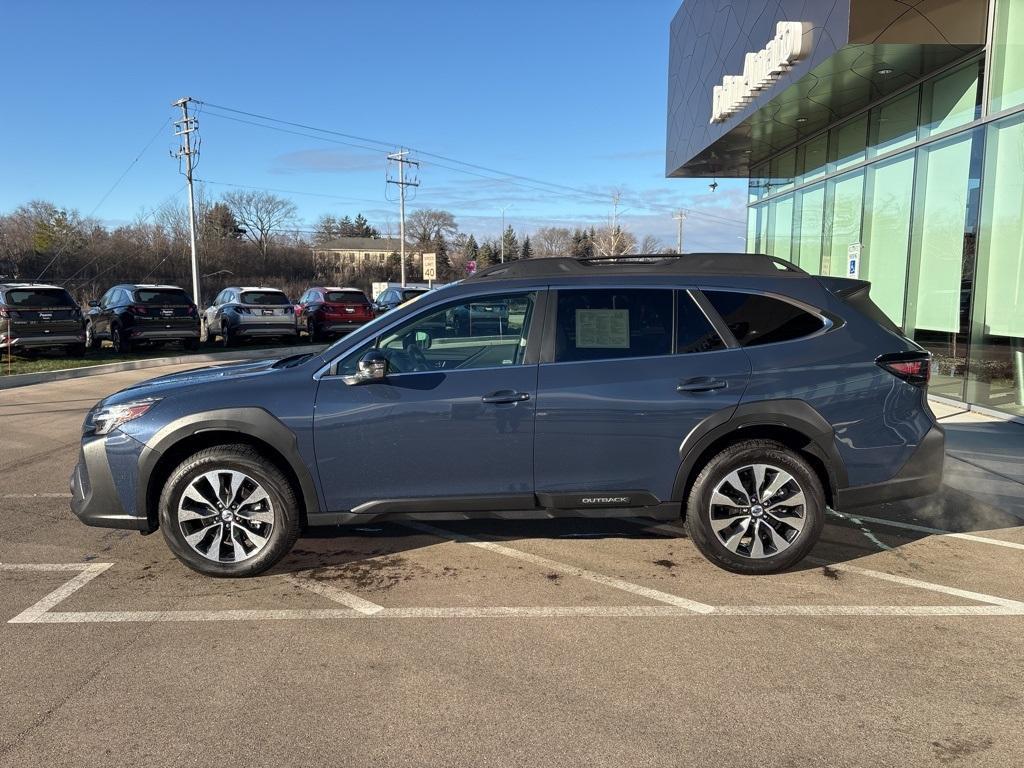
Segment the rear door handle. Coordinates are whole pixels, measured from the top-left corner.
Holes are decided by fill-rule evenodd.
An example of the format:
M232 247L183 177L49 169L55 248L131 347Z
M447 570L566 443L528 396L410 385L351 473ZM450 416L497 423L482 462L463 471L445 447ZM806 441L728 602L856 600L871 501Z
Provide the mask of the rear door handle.
M709 391L726 388L727 384L726 380L710 377L700 377L681 382L677 387L677 392L684 393L696 393Z
M482 402L490 404L503 404L521 402L531 399L529 393L512 390L501 390L482 396Z

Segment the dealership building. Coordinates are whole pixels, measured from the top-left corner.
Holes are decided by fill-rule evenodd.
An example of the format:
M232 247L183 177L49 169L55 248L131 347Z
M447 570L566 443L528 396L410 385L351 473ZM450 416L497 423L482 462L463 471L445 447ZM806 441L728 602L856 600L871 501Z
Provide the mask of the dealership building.
M1024 0L685 0L671 23L666 173L669 177L748 178L747 249L777 255L812 273L870 279L872 298L907 334L933 354L932 394L1024 420Z

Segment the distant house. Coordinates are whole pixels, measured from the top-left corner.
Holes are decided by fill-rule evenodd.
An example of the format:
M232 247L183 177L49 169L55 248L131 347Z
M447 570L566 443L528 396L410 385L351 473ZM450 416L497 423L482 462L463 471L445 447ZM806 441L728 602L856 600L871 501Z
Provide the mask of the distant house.
M318 274L329 275L343 270L376 265L384 265L391 254L400 252L400 239L394 238L341 237L313 246L314 266ZM406 245L407 264L419 263L419 254L412 251L411 247Z

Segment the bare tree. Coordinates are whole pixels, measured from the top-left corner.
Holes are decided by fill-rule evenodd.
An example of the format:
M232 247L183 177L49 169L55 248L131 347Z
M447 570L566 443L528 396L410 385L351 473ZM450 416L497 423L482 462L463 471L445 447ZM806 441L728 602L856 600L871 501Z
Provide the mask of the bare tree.
M593 237L594 247L597 254L601 256L610 257L618 256L634 252L637 241L634 235L620 226L608 226L597 229Z
M458 229L454 215L447 211L432 209L421 209L412 213L406 220L406 236L412 242L421 244L439 240L447 240L451 238L457 233Z
M269 243L275 231L291 223L295 219L297 208L291 201L267 192L255 190L234 190L225 194L223 199L237 220L245 230L245 236L258 247L266 267Z
M531 239L531 243L535 257L565 256L570 254L572 242L572 234L568 228L558 227L542 227L535 232Z
M642 254L650 254L665 253L666 250L661 240L654 236L648 234L643 237L637 249L637 253Z

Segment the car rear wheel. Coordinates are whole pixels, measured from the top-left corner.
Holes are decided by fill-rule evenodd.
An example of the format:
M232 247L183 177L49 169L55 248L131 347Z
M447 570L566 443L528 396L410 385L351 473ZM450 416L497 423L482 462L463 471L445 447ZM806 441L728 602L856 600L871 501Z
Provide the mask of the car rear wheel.
M729 571L744 574L770 574L791 567L803 558L819 539L824 522L825 498L820 480L805 459L781 444L771 440L748 440L727 447L704 466L693 485L687 505L686 528L695 545L711 562Z
M111 330L111 338L112 344L116 352L123 354L131 353L133 350L133 343L119 325L114 325Z
M200 340L196 338L190 338L183 340L183 346L185 350L190 351L195 351L199 349L200 345Z
M84 355L86 351L86 344L82 343L77 343L66 346L66 353L72 357L80 357Z
M188 567L203 574L220 577L241 577L257 575L272 567L291 550L300 532L300 510L295 492L282 472L252 447L240 444L217 446L202 450L187 459L174 470L164 487L159 502L160 528L171 551Z
M234 346L236 339L232 333L228 324L222 323L220 333L222 346L226 348Z
M320 343L322 340L322 334L317 325L314 319L310 317L306 322L306 329L308 337L308 341L311 343Z

